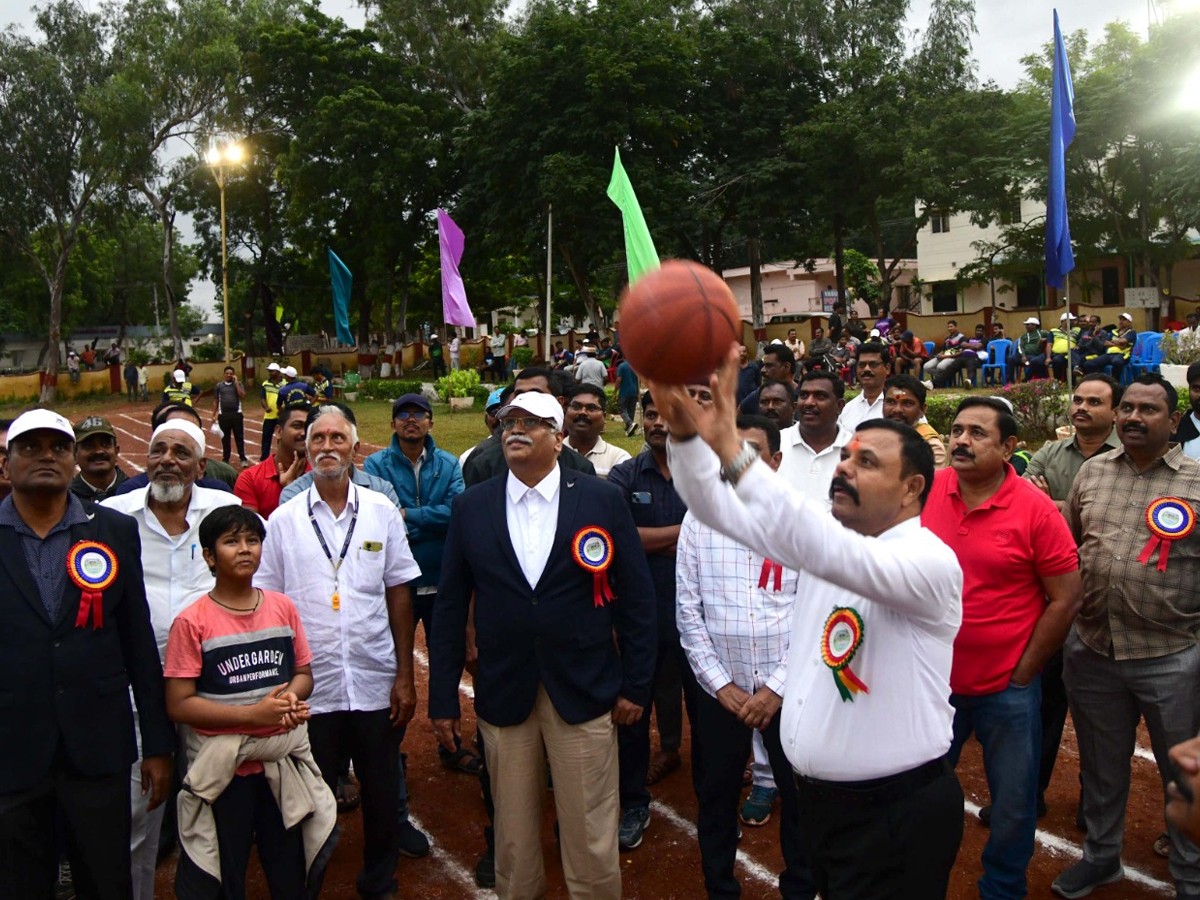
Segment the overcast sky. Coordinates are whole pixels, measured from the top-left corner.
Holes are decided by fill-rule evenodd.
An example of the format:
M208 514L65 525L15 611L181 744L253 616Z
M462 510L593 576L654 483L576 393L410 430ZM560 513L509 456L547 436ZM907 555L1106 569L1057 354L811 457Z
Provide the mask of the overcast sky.
M974 37L973 47L980 81L993 80L1003 87L1015 87L1022 74L1020 58L1036 50L1052 38L1052 11L1056 4L1045 0L976 0L978 33ZM1144 36L1151 16L1162 16L1160 9L1168 0L1056 0L1063 31L1086 30L1093 39L1099 39L1106 23L1121 18ZM0 23L26 28L33 23L31 0L0 0ZM362 9L352 0L321 0L321 6L328 15L341 17L352 25L362 25ZM907 25L910 30L924 28L932 0L910 0L911 7ZM199 283L193 286L192 300L206 306L212 303L215 288L211 284ZM99 7L97 0L85 0L85 5ZM1192 0L1174 0L1178 3L1196 2ZM189 223L180 223L187 231Z

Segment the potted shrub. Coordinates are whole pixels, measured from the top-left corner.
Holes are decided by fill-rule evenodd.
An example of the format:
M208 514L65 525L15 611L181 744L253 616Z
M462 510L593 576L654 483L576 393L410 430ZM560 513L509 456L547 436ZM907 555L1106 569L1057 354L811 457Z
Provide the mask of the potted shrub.
M480 375L475 369L458 369L437 380L435 387L441 397L449 403L452 411L466 409L474 406L476 389L480 386Z
M1186 391L1187 387L1186 372L1190 365L1200 361L1200 339L1190 336L1181 336L1167 331L1161 342L1162 362L1159 367L1161 375L1176 388Z

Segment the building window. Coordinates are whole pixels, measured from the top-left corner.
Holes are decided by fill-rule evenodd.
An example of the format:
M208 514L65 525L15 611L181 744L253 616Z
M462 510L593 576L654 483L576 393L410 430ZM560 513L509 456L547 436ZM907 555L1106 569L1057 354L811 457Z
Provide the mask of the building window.
M930 212L930 220L933 234L946 233L950 230L950 220L949 213L944 210L935 210Z
M1017 281L1016 285L1017 301L1017 308L1038 308L1043 304L1042 281L1037 275L1026 275Z
M958 311L958 293L956 281L942 281L931 284L932 296L932 312L937 313L954 313Z
M1119 283L1119 273L1116 266L1109 266L1101 269L1101 278L1102 300L1103 305L1108 306L1120 305L1121 301Z
M1023 221L1021 207L1021 196L1018 194L1009 198L1007 204L1001 209L999 219L1001 225L1008 226L1019 224Z

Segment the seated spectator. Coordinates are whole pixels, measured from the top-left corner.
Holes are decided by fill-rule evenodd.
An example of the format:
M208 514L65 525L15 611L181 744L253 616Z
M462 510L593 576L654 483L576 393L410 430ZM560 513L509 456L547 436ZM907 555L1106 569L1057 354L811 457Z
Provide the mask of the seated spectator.
M925 363L928 359L928 352L923 342L910 331L904 331L900 336L895 348L894 358L896 374L904 374L919 375Z

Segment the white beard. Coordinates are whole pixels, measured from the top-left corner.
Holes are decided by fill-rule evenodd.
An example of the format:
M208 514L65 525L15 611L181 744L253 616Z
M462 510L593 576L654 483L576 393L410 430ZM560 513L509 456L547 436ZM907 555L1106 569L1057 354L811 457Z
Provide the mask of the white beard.
M168 484L151 481L149 485L149 494L156 502L166 504L174 504L180 502L184 497L189 486L178 482Z

